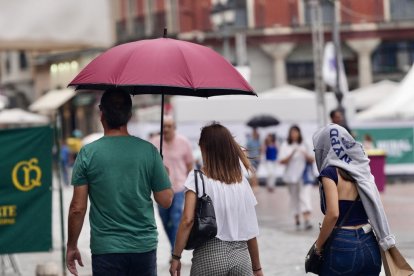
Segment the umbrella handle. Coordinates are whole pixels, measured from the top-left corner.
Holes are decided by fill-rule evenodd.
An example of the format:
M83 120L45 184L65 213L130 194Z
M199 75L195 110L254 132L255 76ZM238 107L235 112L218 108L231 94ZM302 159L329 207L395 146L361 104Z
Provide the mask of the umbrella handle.
M164 93L162 93L161 102L161 118L160 135L160 154L162 159L163 159L163 155L162 151L163 145L163 131L164 115Z

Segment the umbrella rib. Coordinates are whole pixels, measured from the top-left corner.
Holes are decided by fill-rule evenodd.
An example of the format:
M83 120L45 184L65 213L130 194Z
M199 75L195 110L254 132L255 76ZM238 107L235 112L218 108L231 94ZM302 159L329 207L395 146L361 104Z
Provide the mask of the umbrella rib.
M192 76L191 71L187 63L187 61L186 57L182 51L180 47L175 44L174 44L175 46L179 51L185 61L185 65L189 76L190 76L190 82L191 86L193 89L193 90L195 89L193 81L193 74Z
M133 56L135 52L136 51L131 51L129 55L126 63L123 67L122 71L120 72L122 73L117 76L121 76L123 75L125 70L126 70L127 66L131 61L131 56ZM115 86L117 87L119 86L116 82L115 84ZM119 78L117 78L118 81L117 82L119 82ZM138 45L139 48L139 43L137 43Z

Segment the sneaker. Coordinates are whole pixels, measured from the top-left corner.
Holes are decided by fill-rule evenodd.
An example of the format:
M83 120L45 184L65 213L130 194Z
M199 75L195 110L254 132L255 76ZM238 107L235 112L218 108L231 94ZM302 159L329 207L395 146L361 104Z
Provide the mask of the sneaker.
M307 220L305 223L305 230L311 230L313 227L312 223L311 225Z

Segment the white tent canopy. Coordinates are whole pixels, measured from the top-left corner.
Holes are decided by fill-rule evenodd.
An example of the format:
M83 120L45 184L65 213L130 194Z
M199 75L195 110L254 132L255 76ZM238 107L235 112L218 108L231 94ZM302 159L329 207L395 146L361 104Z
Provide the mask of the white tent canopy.
M48 92L44 95L42 96L29 106L29 108L31 111L47 113L51 113L53 112L68 101L75 96L75 91L72 89L68 88L66 89L52 90Z
M224 96L212 97L207 99L192 97L174 97L172 101L175 117L178 122L210 121L215 120L222 122L244 122L255 115L264 114L272 115L284 122L317 121L317 107L316 94L312 91L289 85L285 85L270 90L259 93L258 97L246 96ZM327 112L337 107L337 103L333 93L326 93L326 102ZM346 106L349 111L347 115L352 118L353 114L353 106L351 101L347 99Z
M347 95L352 98L354 103L357 110L363 110L369 108L374 105L378 103L383 99L393 94L397 91L398 83L388 80L382 80L382 81L360 88L353 90Z
M111 4L111 0L90 0L86 1L80 0L22 0L16 1L0 0L0 49L53 49L75 47L108 47L112 45L113 41L113 29L112 25Z
M370 108L358 114L356 117L359 120L386 120L401 119L405 119L410 117L410 111L414 116L414 107L412 104L414 100L414 66L413 66L398 86L396 91L376 104Z
M39 115L40 114L31 113L21 109L17 108L12 108L14 109L5 109L1 111L0 112L0 124L12 125L31 124L45 124L49 123L49 120L47 116Z

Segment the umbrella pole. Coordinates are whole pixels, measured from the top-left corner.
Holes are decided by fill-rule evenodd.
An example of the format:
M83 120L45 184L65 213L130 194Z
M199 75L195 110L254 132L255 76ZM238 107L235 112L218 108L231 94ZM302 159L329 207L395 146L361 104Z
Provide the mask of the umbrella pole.
M163 157L162 149L163 147L163 131L164 115L164 93L162 93L161 104L161 118L160 135L160 153L162 159Z
M65 253L66 255L65 237L64 214L63 197L61 169L60 158L60 153L61 149L60 145L60 141L62 137L61 128L62 125L61 118L58 113L60 111L56 111L54 118L55 136L55 141L57 149L57 162L56 166L57 170L57 176L59 185L58 189L59 193L59 199L61 231L61 253L62 269L63 275L67 275L66 270L66 258Z

